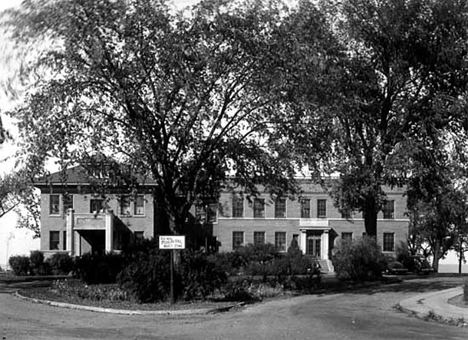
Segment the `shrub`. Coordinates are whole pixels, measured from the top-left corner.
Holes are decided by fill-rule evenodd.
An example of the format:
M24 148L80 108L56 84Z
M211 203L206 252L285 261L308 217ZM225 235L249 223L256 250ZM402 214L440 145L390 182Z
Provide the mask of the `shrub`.
M170 291L170 252L166 250L161 250L154 248L147 248L143 247L138 249L133 252L126 252L126 258L130 260L118 277L118 281L120 286L131 294L137 301L144 302L164 301L169 297ZM184 300L205 299L223 284L227 279L225 272L211 260L214 257L209 257L204 253L192 251L180 252L177 260L178 264L174 270L175 296Z
M54 274L61 274L66 275L70 273L72 271L73 267L73 258L67 253L55 253L47 260Z
M73 275L79 278L88 284L92 284L115 283L117 280L117 275L120 273L124 266L124 258L119 254L114 253L100 254L95 254L87 253L75 260L75 265L73 271Z
M166 300L170 292L170 253L167 251L162 251L154 248L149 250L139 250L132 254L126 253L127 259L132 259L123 269L117 277L117 281L122 289L128 292L137 302L150 302Z
M180 267L178 268L178 272L180 279L180 284L181 290L180 295L183 300L190 300L200 298L204 300L209 295L219 288L227 281L227 277L224 271L211 262L205 253L192 251L187 251L182 253Z
M20 276L24 276L29 274L31 270L30 265L30 260L28 256L13 256L9 258L9 264L14 274Z
M338 278L343 279L350 279L354 281L374 280L380 278L385 267L385 258L379 246L374 238L368 237L364 237L357 240L343 242L337 246L335 255L333 257L333 264Z
M48 262L44 262L44 254L40 251L32 251L29 258L30 262L30 266L31 274L34 275L50 275L51 273L51 268Z

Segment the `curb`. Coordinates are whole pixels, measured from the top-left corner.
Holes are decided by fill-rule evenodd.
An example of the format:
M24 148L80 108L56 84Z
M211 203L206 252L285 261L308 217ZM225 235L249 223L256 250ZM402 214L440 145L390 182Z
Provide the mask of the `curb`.
M108 308L80 305L32 298L21 295L18 291L12 294L21 299L35 303L48 305L56 307L78 310L83 310L102 313L129 315L153 315L168 316L205 314L212 314L226 312L234 308L244 306L245 302L217 308L205 308L197 309L177 310L128 310Z
M457 287L455 288L447 289L442 291L420 294L406 299L399 302L396 307L407 314L425 320L430 319L444 323L461 322L461 326L466 327L465 325L468 321L468 308L463 308L452 305L448 303L448 300L463 293L462 287Z

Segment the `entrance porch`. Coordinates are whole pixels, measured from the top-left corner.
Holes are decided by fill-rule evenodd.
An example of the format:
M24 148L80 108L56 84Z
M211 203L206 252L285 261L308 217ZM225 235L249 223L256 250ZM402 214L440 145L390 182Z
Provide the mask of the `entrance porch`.
M321 263L323 269L326 269L331 272L334 270L330 258L330 228L326 219L318 219L316 220L308 219L306 220L301 220L300 231L301 232L299 245L303 254L313 257ZM323 268L325 263L327 268Z

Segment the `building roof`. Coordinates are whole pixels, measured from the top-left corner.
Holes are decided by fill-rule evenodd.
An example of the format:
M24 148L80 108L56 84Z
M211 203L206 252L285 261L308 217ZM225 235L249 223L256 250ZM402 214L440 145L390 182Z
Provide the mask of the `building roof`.
M150 186L155 186L156 182L151 177L139 174L135 175L125 175L118 169L87 169L82 166L77 166L70 168L43 176L35 180L35 186L39 188L43 187L64 185L71 186L86 185L104 183L115 186L124 185L130 183L135 183L139 185Z

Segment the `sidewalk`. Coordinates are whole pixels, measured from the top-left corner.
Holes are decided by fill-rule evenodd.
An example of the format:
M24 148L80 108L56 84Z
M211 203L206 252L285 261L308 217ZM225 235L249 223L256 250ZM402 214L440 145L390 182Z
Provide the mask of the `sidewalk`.
M458 295L463 294L463 287L457 287L451 289L435 292L420 294L402 301L399 304L402 309L407 312L421 318L425 318L432 315L433 316L440 317L445 320L461 321L463 319L464 324L468 326L468 308L457 307L448 303L448 300Z

